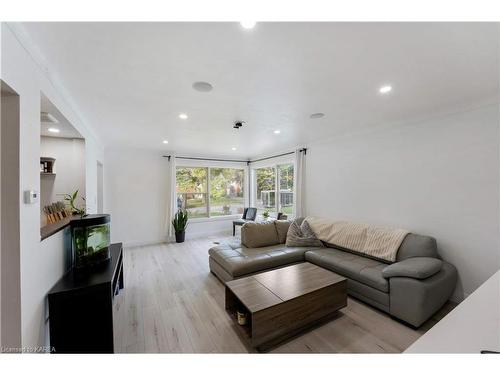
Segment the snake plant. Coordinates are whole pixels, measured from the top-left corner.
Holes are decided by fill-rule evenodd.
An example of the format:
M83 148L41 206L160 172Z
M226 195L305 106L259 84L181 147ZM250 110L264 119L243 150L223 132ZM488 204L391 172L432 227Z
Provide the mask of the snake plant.
M174 214L174 219L172 220L172 224L176 233L184 232L187 226L188 218L188 214L186 210L179 209L175 215Z

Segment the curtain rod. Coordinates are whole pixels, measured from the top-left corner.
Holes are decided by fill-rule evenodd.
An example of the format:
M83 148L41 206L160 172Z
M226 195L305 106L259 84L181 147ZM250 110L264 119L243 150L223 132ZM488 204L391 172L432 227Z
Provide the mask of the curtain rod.
M249 163L252 163L267 160L283 156L290 155L295 153L295 151L290 152L268 157L258 159L249 161ZM305 156L307 152L307 148L306 148L299 149L299 152L304 152L304 154Z
M238 162L245 163L248 165L251 163L267 160L283 156L290 155L296 153L293 151L291 152L285 153L268 157L258 159L254 160L243 160L221 159L206 158L192 157L187 157L177 156L174 158L179 159L197 160L204 161L209 161L232 162ZM298 151L300 152L304 152L304 155L308 154L307 153L307 148L303 148ZM168 158L169 162L172 156L173 155L163 155L162 157Z
M204 161L212 161L231 162L235 162L248 163L249 161L245 160L241 160L221 159L204 158L192 157L187 157L177 156L174 158L179 159L197 160ZM163 157L167 157L170 162L170 160L172 156L170 155L163 155Z

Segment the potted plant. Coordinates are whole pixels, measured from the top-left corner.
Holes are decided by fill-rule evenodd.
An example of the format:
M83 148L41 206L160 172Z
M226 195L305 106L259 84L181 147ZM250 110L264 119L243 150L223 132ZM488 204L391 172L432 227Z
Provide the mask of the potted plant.
M188 214L186 210L179 209L174 216L174 219L172 220L172 224L174 228L175 232L176 240L177 243L181 243L184 242L185 238L185 230L187 226L188 218Z
M77 189L74 193L70 194L66 194L64 195L64 199L67 203L71 211L72 215L77 215L81 217L79 218L83 218L86 214L86 210L85 199L84 197L81 198L83 202L79 207L75 203L78 197L78 191Z
M265 220L269 220L268 219L270 215L270 214L269 210L265 210L262 215Z

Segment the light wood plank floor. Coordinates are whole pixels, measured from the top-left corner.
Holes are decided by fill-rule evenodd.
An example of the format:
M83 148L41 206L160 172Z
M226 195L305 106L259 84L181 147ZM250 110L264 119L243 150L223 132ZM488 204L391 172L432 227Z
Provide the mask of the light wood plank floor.
M223 238L208 238L188 241L182 244L165 244L124 249L125 289L121 291L115 307L116 339L116 352L145 353L240 353L255 352L239 335L239 331L224 310L224 288L221 282L208 270L208 250L215 240L223 240ZM392 319L387 315L353 298L349 298L347 307L341 310L337 318L325 324L300 335L271 350L275 353L398 353L403 351L455 306L448 304L420 329L415 330Z

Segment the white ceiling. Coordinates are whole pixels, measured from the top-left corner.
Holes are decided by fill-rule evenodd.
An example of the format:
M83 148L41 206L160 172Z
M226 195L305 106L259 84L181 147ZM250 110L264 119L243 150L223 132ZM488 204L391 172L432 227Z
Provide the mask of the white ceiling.
M41 122L41 135L45 136L63 138L83 138L81 134L77 131L65 117L42 92L41 99L41 112L46 112L53 116L59 123L55 123ZM48 132L48 128L54 128L59 129L59 133Z
M282 150L325 137L353 132L383 124L400 122L460 109L498 99L498 24L457 23L260 23L252 30L242 29L238 23L24 23L26 30L45 58L51 70L63 83L107 147L135 147L171 151L186 155L200 155L250 157ZM195 92L191 86L194 81L209 81L215 89L209 93ZM393 86L393 92L385 97L378 94L378 88L387 82ZM248 123L239 130L233 130L232 122L242 119ZM325 119L309 120L309 114L324 111ZM189 114L187 121L177 118L180 112ZM272 134L275 129L282 130L280 135ZM169 145L162 144L163 139L169 139Z

